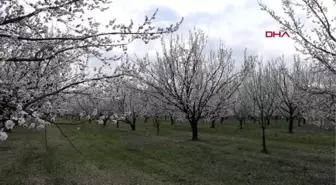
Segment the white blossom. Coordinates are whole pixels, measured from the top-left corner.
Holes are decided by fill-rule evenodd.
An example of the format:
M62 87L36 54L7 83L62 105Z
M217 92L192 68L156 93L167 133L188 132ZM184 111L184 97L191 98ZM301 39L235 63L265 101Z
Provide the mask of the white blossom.
M44 129L45 127L46 126L42 124L40 125L39 125L35 128L38 130Z
M82 118L85 114L85 112L82 112L79 114L80 118Z
M5 132L0 131L0 140L3 141L7 139L8 137L7 133Z
M18 117L14 115L10 117L12 118L10 119L14 120L18 120Z
M32 129L35 128L35 123L31 123L28 128L28 129Z
M25 119L23 118L19 118L18 121L19 126L23 125L25 123Z
M17 111L22 111L22 104L20 102L17 106Z
M96 109L95 108L92 114L92 116L96 116L98 114L98 110Z
M38 117L38 114L35 110L32 114L33 117Z
M7 120L5 123L5 127L8 129L13 129L15 125L13 121L11 120Z

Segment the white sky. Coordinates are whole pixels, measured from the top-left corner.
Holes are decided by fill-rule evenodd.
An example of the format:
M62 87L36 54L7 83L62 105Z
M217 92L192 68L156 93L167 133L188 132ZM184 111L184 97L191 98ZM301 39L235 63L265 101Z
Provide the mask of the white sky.
M227 46L233 49L235 58L242 61L244 48L251 52L262 55L266 60L284 54L290 64L295 51L291 38L265 38L265 31L280 31L280 26L265 12L261 11L256 0L235 0L229 1L207 0L194 0L190 1L172 0L115 0L112 5L111 9L104 13L96 12L92 13L98 21L104 22L117 17L117 22L123 22L128 23L131 18L136 23L142 23L145 15L151 16L155 9L159 7L159 10L155 24L167 24L176 23L183 16L185 19L180 30L176 33L187 36L187 32L195 27L203 29L208 35L211 43L218 43L218 39L223 39ZM135 53L138 55L142 55L147 52L153 53L160 48L160 41L158 40L146 45L139 41L134 43L129 46L129 54ZM283 15L281 4L281 0L263 0L270 8L276 11L279 15ZM329 12L335 16L336 11L336 7L333 3L333 0L324 0L323 2L330 7ZM300 10L295 11L300 15Z

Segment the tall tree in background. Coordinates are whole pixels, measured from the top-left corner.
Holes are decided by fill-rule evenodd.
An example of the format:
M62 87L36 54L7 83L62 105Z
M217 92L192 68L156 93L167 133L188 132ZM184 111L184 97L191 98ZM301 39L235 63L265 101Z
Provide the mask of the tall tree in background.
M248 117L250 114L251 106L251 102L248 96L247 92L244 91L248 90L243 87L241 88L240 88L236 94L236 98L235 99L233 107L232 105L233 112L235 117L239 122L240 129L243 129L243 125L248 118Z
M251 106L252 110L249 111L252 115L258 122L262 131L262 152L266 153L268 152L266 144L266 129L271 117L275 111L278 107L278 104L276 100L277 96L278 88L275 81L276 79L276 75L272 68L273 63L269 62L265 65L263 64L261 60L256 57L254 59L258 61L259 65L247 80L244 84L245 91L249 97L251 102L253 102L253 106Z
M209 55L205 50L207 43L207 39L202 31L190 32L187 42L180 37L172 38L167 45L162 40L163 46L163 56L157 55L157 60L153 61L146 57L142 60L138 60L139 66L147 66L142 68L142 74L137 77L140 82L147 85L152 90L151 95L164 103L174 107L182 113L191 126L192 134L192 140L198 140L198 121L218 111L218 108L223 106L225 102L238 88L249 71L250 61L244 61L241 71L235 71L234 66L234 61L231 50L226 48L221 44L217 51L210 51Z
M293 70L287 68L286 64L284 60L284 57L280 57L278 61L279 62L275 64L273 72L277 75L277 80L276 78L275 82L278 87L278 90L277 97L279 101L279 110L281 113L281 115L285 116L288 120L288 131L289 133L293 133L293 128L294 120L298 117L299 113L299 103L301 99L304 92L297 86L296 86L294 81L293 80L297 81L299 76L299 72L294 70L298 68L295 68L294 66Z

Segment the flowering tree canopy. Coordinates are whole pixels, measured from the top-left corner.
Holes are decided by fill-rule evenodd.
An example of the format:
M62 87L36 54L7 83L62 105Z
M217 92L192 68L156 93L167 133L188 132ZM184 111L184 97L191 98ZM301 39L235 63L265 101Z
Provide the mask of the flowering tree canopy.
M11 1L1 1L0 7L0 120L1 138L5 138L6 132L13 128L10 120L14 121L14 125L19 125L23 119L34 119L30 127L37 128L39 124L52 123L56 113L65 112L58 104L71 94L80 94L86 89L84 85L81 90L78 85L114 78L122 75L122 73L102 73L103 68L109 69L110 62L120 59L122 55L110 57L104 53L120 48L126 51L127 45L137 39L143 40L146 44L151 40L159 38L162 34L171 33L177 30L182 21L166 28L156 27L152 25L156 12L150 18L146 16L144 22L138 26L132 21L128 24L117 24L115 19L110 20L108 24L104 25L87 16L87 13L95 10L106 11L111 4L110 0L90 0L24 1L15 0ZM88 62L94 58L101 60L103 64L99 70L92 72L88 67Z
M207 117L217 112L219 107L222 107L226 100L232 96L241 83L248 72L251 65L250 60L244 60L242 70L234 70L234 61L231 50L226 48L222 43L216 51L210 51L208 55L205 48L208 41L203 32L197 31L191 32L186 43L181 37L172 38L168 44L163 44L163 56L157 55L157 60L153 61L146 57L137 61L139 66L145 66L141 71L140 75L136 76L139 82L149 87L149 94L164 103L175 107L191 125L192 129L192 140L198 140L198 136L197 125L199 120Z

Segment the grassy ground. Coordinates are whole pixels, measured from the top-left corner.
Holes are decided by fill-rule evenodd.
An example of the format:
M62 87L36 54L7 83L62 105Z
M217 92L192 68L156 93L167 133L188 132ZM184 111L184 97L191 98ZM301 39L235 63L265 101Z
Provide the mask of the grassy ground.
M55 184L64 185L78 184L99 185L111 184L122 185L140 184L147 185L173 184L194 185L272 185L335 185L335 132L309 128L308 124L296 129L294 134L286 133L286 124L272 124L267 131L267 143L270 154L261 154L261 145L260 130L255 124L247 124L243 130L238 129L238 124L229 123L217 124L215 129L211 129L208 125L200 125L200 142L190 141L190 129L188 125L178 125L172 126L168 124L162 125L160 136L156 136L156 130L149 124L138 124L137 131L130 131L128 125L121 125L121 129L116 129L114 124L104 128L100 125L74 125L62 127L73 143L83 154L81 155L73 149L55 127L48 127L48 143L49 149L46 153L44 138L44 131L34 132L21 128L14 130L7 141L0 143L0 184L7 185L11 184L34 185L44 184L49 185Z

